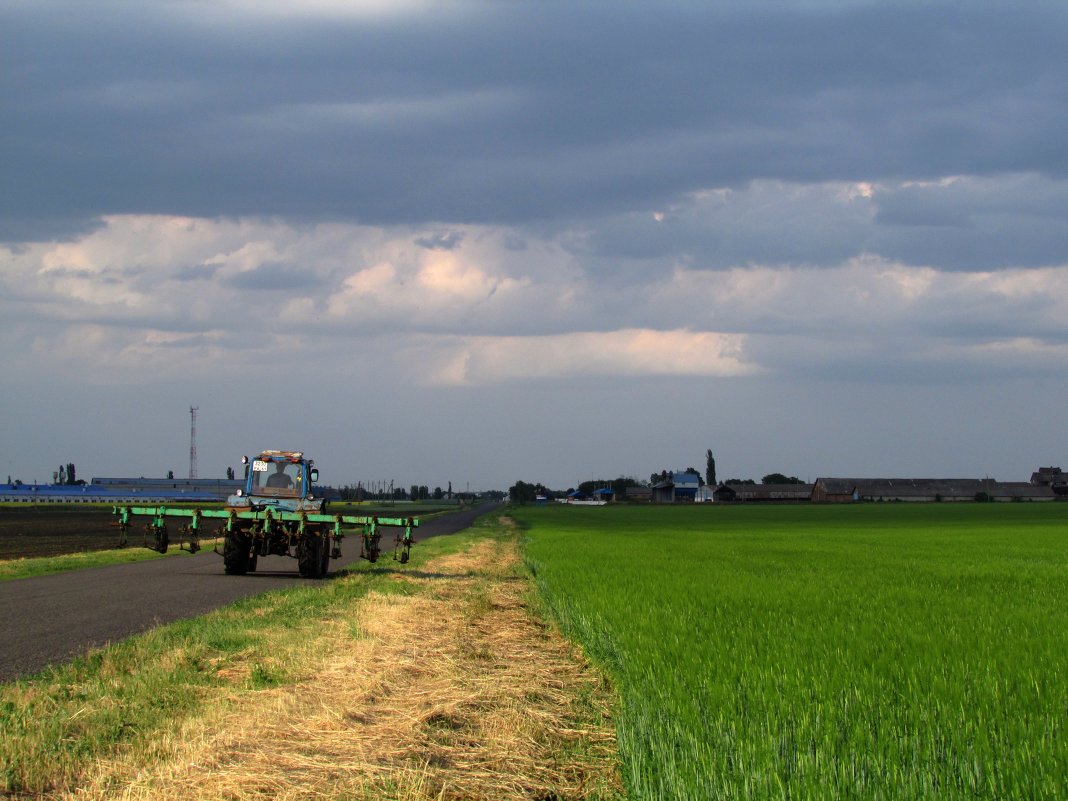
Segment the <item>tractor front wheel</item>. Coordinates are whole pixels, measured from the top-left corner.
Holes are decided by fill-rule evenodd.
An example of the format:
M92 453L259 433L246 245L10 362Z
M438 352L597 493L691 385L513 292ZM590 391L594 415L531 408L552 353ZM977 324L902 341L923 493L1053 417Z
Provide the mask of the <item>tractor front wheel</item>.
M250 562L251 539L245 532L230 532L225 535L224 541L223 554L225 573L232 575L244 575L249 571Z

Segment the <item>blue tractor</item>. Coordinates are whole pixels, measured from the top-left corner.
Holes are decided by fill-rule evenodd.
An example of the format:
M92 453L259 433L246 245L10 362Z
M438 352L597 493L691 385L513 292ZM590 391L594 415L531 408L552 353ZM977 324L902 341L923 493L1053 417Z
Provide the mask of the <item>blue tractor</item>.
M221 519L222 552L225 573L242 576L256 570L259 556L278 555L296 558L300 575L309 579L327 576L330 558L339 558L346 529L361 529L361 557L373 562L379 558L383 527L393 527L396 532L394 559L406 564L412 543L412 529L420 524L417 518L370 517L328 514L326 501L314 493L319 474L312 461L297 451L264 450L252 460L245 457L241 460L247 467L246 487L229 497L224 509L169 509L165 507L116 506L113 511L118 516L122 543L126 543L128 527L133 516L151 516L145 527L145 546L165 553L169 543L167 518L180 518L181 547L198 551L204 519Z

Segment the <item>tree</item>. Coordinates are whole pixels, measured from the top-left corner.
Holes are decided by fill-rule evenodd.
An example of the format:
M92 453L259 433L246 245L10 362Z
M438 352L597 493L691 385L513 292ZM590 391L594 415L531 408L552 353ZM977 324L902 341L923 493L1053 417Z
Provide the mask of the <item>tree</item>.
M174 471L172 470L168 470L166 478L169 480L173 480L174 478Z
M68 463L66 471L66 484L72 485L76 483L76 474L75 467L74 463Z
M453 493L451 481L448 482L447 497L450 501L452 498Z
M530 484L523 481L518 481L508 489L511 502L519 504L523 504L535 501L538 495L545 492L545 488L540 484Z
M234 480L235 476L234 469L231 467L227 467L226 471L226 475L228 480Z
M699 486L703 485L704 480L701 475L697 469L692 467L688 467L684 472L684 474L696 476L698 478Z
M705 480L708 486L716 486L716 465L712 450L709 448L706 452L706 468Z
M439 486L434 488L433 495L433 500L442 500L444 496L444 490Z
M781 473L772 473L762 477L762 484L766 485L777 484L803 484L804 482L795 476L788 477Z

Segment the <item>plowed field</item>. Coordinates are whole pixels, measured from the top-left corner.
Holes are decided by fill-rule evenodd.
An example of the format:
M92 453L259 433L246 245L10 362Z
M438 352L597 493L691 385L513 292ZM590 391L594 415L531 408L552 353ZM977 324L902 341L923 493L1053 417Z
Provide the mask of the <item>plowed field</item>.
M28 557L38 557L114 548L118 542L119 531L111 512L105 508L9 508L0 508L0 560Z

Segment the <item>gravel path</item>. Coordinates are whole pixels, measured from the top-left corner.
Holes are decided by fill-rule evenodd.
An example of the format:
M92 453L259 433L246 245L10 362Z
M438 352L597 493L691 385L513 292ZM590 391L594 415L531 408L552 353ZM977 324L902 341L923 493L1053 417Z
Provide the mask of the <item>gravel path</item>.
M249 596L278 588L315 583L296 574L296 561L285 557L260 557L258 572L242 577L224 575L221 557L210 551L186 558L169 558L90 569L0 583L0 682L7 682L85 653L88 649L119 640L171 621L193 617ZM417 543L430 537L457 532L469 526L476 517L496 507L489 504L425 521L412 533ZM360 545L355 537L347 539L343 558L331 561L332 572L358 559ZM382 560L389 560L390 534L384 535Z

